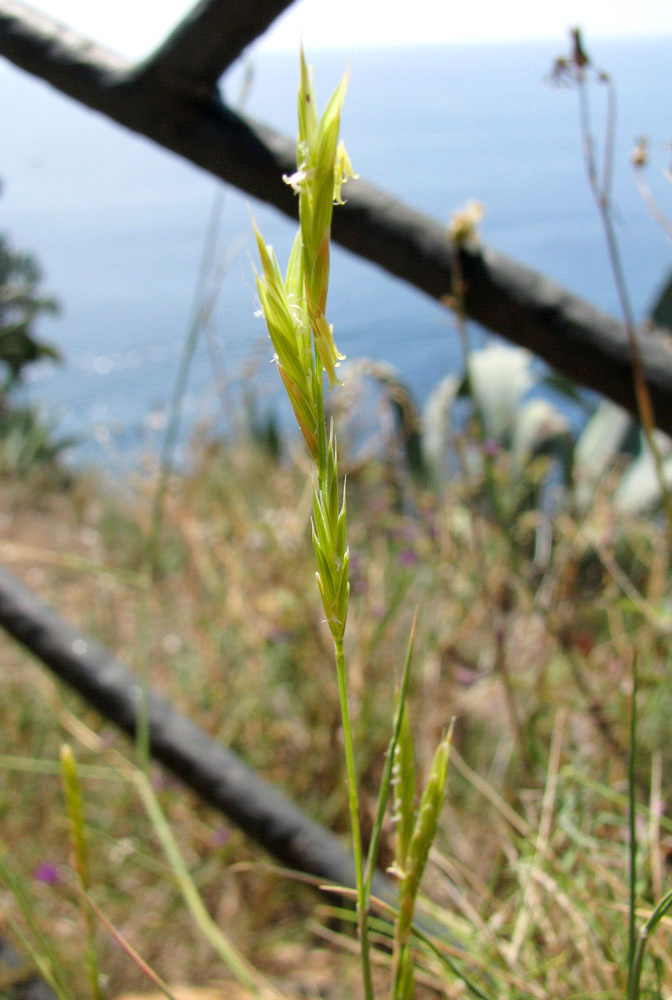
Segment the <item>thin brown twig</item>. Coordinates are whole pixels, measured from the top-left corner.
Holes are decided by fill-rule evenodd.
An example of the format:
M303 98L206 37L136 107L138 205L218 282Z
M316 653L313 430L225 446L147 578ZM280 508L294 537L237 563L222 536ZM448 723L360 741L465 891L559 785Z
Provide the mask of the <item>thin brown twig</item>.
M655 437L656 419L644 371L644 367L619 247L613 223L611 192L613 170L616 112L615 86L609 74L595 68L583 49L579 29L573 29L574 51L571 64L578 92L582 140L586 170L590 188L597 206L604 234L610 264L628 341L633 373L633 384L638 412L646 443L653 460L662 503L668 526L668 535L672 541L672 497L665 480L662 456ZM607 87L607 113L605 126L603 178L600 184L594 136L591 125L588 79L591 68L596 79Z

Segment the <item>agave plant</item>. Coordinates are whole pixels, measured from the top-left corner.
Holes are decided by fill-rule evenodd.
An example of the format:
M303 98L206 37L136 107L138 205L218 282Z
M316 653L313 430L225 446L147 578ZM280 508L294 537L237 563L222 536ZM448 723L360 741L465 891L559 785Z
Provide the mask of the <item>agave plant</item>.
M614 507L623 514L640 514L656 509L661 502L659 481L653 457L638 423L632 415L612 402L604 400L596 409L576 443L574 451L575 480L574 497L579 509L585 509L592 503L596 489L607 471L620 462L623 468L613 494ZM640 336L662 336L669 345L672 335L672 275L668 275L654 299L649 314L651 319L642 324ZM653 435L662 461L663 478L669 489L672 485L672 438L657 430Z
M401 375L392 365L363 358L343 368L346 389L339 402L341 420L350 424L341 437L355 441L357 457L348 454L347 465L356 467L375 453L391 459L403 452L408 470L416 477L439 485L459 472L465 473L474 486L482 481L488 464L496 460L507 481L507 514L534 505L563 501L584 512L592 505L597 490L609 471L621 471L612 497L616 510L624 514L638 514L657 508L660 498L655 466L635 418L619 406L605 399L596 406L582 398L574 387L553 377L536 373L531 353L523 349L494 343L470 354L466 374L450 373L431 391L421 415ZM364 380L373 380L377 388L376 406L381 415L374 436L367 438L358 427L355 412L372 394L363 390ZM577 434L564 411L542 394L550 388L558 389L571 402L580 404L589 417ZM672 439L661 432L655 432L667 481L672 487ZM476 434L463 433L470 422ZM544 465L535 461L543 455L549 460ZM363 425L373 426L369 413Z
M579 510L586 510L592 503L597 489L605 474L620 462L623 467L612 496L615 509L623 514L641 514L656 509L660 503L660 488L654 460L637 422L629 413L613 403L605 401L600 404L577 441L574 450L574 498ZM668 486L672 486L672 439L661 431L655 431L655 438L663 463L663 475Z
M458 472L464 472L473 487L481 482L488 464L497 456L507 457L508 477L521 487L508 493L517 505L530 503L543 484L544 476L534 485L528 475L532 460L541 455L550 456L552 462L544 464L548 472L551 465L560 470L563 480L567 478L571 451L571 431L567 418L545 398L524 398L538 381L533 370L533 355L522 349L493 344L471 353L466 374L453 373L441 380L430 395L421 415L399 372L388 364L361 358L343 369L344 390L339 401L341 422L347 421L348 429L341 432L343 438L355 443L358 459L348 455L348 463L356 466L375 452L393 461L402 452L408 470L414 477L439 485ZM369 432L362 432L357 422L356 410L370 401L372 394L361 390L364 380L372 380L377 387L376 405L379 415L375 431L371 432L374 423L369 413L364 423ZM473 422L476 433L464 434L465 424Z
M26 367L40 360L57 361L61 357L55 348L37 339L35 333L35 325L43 314L55 313L58 307L54 299L41 293L40 289L41 273L36 261L30 255L14 251L0 235L0 399L19 382Z

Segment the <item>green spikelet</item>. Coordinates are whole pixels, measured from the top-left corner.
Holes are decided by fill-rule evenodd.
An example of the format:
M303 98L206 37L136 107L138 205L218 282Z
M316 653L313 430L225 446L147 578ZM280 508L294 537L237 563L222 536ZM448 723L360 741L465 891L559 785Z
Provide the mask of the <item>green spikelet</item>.
M395 969L395 974L393 996L395 1000L413 1000L415 985L414 970L412 950L408 943L402 947L397 965Z
M67 744L62 744L60 751L60 760L66 806L69 824L72 864L77 875L81 892L81 909L86 929L86 957L91 994L94 1000L104 1000L105 995L101 985L101 978L95 946L95 928L93 915L84 898L89 886L88 861L88 850L84 818L82 790L75 757L71 747Z
M393 776L394 790L393 813L396 824L395 870L402 879L406 871L407 856L415 821L414 808L416 783L413 744L407 708L404 703L399 739L395 749Z
M263 271L256 276L257 289L272 344L276 354L277 366L299 426L313 459L317 459L318 409L311 372L312 368L310 330L306 310L302 304L300 262L300 242L298 235L290 259L286 281L283 282L275 254L270 246L266 246L255 225L256 240Z
M419 886L436 833L441 810L445 800L445 789L453 727L453 721L435 752L428 780L422 795L415 819L412 832L405 851L404 864L400 871L399 909L395 931L394 965L395 999L411 1000L414 992L413 975L413 965L410 954L410 936Z
M85 891L88 887L88 855L84 820L82 792L75 757L71 747L67 744L62 744L60 751L60 760L66 806L69 824L71 851L73 868L77 874L81 888Z
M344 635L347 616L349 593L349 550L346 546L346 523L347 513L345 491L339 508L337 460L333 424L330 433L326 459L326 472L320 484L313 487L313 505L312 538L318 569L316 577L326 617L334 639L340 641Z

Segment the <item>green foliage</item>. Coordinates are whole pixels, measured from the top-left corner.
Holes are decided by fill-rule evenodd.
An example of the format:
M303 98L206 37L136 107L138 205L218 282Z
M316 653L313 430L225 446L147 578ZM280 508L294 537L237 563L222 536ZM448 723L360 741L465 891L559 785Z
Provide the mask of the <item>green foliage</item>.
M25 476L36 470L50 470L57 471L58 462L63 453L76 442L75 436L59 436L55 424L43 416L37 408L28 406L10 407L3 413L0 406L0 477ZM62 482L68 480L64 473L57 477Z
M0 367L4 374L0 381L0 406L4 397L20 380L27 367L41 360L59 361L60 355L55 348L37 338L35 327L38 320L42 315L55 313L58 309L55 299L42 293L40 289L41 273L38 264L31 255L13 250L4 237L0 236Z
M29 367L41 361L60 362L60 354L54 347L38 338L36 328L42 316L57 313L56 300L40 291L41 271L32 255L14 250L5 238L0 235L0 476L25 475L33 469L55 468L62 453L75 442L71 437L58 437L53 423L43 417L36 407L14 404L10 397Z
M393 772L395 789L394 806L394 817L396 824L395 864L401 877L405 871L407 854L413 831L415 819L414 815L416 783L413 744L407 708L404 704L400 735L395 751L395 759Z

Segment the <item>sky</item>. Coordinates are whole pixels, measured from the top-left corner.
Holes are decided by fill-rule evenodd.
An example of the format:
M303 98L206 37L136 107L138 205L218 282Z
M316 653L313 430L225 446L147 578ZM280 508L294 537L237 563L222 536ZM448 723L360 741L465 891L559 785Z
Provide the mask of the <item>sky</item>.
M672 35L672 2L668 0L640 0L636 3L615 3L609 0L470 0L345 0L298 0L274 24L259 45L262 50L296 51L301 38L307 52L330 48L355 50L373 45L456 43L565 39L568 28L579 25L587 38ZM193 5L187 0L32 0L31 6L132 60L147 54Z

